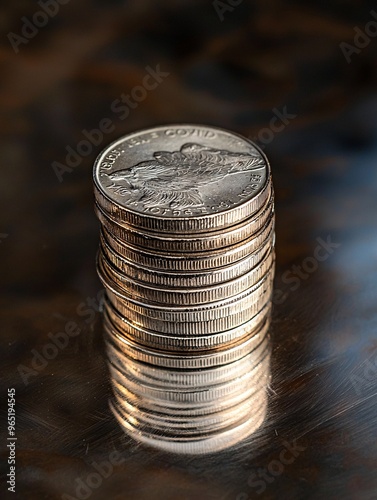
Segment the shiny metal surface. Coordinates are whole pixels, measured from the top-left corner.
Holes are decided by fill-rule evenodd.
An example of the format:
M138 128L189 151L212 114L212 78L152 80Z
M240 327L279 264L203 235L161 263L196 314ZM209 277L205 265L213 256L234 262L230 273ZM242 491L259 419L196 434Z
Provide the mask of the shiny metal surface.
M274 236L259 241L267 226L274 225L274 200L270 169L266 157L246 139L226 131L191 125L172 125L129 135L109 146L97 159L93 171L96 214L101 224L101 242L97 258L97 271L108 299L104 319L105 341L114 399L110 407L126 432L137 441L149 440L150 444L166 449L167 443L180 453L193 453L192 440L200 442L200 453L206 453L204 446L210 437L208 452L214 449L213 435L225 446L225 438L230 431L234 443L236 429L243 429L246 422L250 423L253 404L246 400L231 412L229 404L240 397L261 398L265 409L269 379L269 349L270 304L275 265ZM138 251L160 252L162 262L165 256L179 255L190 260L199 252L213 260L213 252L223 249L225 253L252 240L256 250L231 268L215 267L198 275L196 271L186 270L185 274L153 272L156 266L140 268ZM231 366L253 355L253 364L224 380L216 367L222 367L229 376ZM214 141L211 146L182 141L181 133L192 129L204 140ZM134 260L125 260L106 241L111 241L122 254L128 246L135 247ZM220 149L217 141L221 134L224 148L241 146L241 138L248 148L248 152ZM197 418L197 406L212 407L205 417ZM159 410L168 402L167 410L161 418L160 412L145 408L155 404ZM225 309L229 309L228 322L221 322ZM173 329L170 324L174 314L178 319ZM169 408L174 403L177 407L170 417ZM189 342L180 339L190 331ZM165 372L178 371L173 379ZM199 328L204 335L192 334ZM153 435L167 438L150 440ZM134 406L133 398L142 403ZM184 415L175 414L182 408ZM174 147L180 151L167 152Z
M116 357L121 364L124 353L134 359L147 363L161 367L183 369L188 369L219 366L238 360L249 354L252 350L261 345L265 349L268 342L268 337L269 321L265 321L257 331L254 331L240 342L233 344L225 349L219 350L210 350L205 352L195 353L187 353L179 355L179 353L159 350L154 350L138 344L132 340L121 335L107 323L104 324L106 345L109 357Z
M271 236L260 249L255 252L248 255L234 264L220 268L209 269L205 271L197 271L194 273L179 273L170 269L169 272L141 266L141 265L125 258L111 248L102 233L101 238L101 251L114 268L125 275L144 284L164 286L170 288L179 288L212 286L229 281L243 275L257 266L271 249L273 240ZM165 261L164 257L160 257L159 261ZM167 263L166 265L160 267L167 267Z
M59 13L14 52L6 33L22 34L23 16L30 20L41 7L34 2L7 2L2 9L1 174L0 251L1 273L1 374L2 402L6 404L8 387L16 389L16 494L4 493L7 464L5 412L1 416L2 469L0 497L24 500L64 500L88 495L88 500L282 500L374 500L377 487L376 305L377 189L376 172L376 38L365 33L365 25L373 21L374 2L290 2L265 1L220 3L186 2L110 2L84 0L59 4ZM192 458L142 444L125 434L107 406L111 392L102 339L102 288L94 267L99 228L92 209L91 167L99 150L129 131L174 121L211 123L234 130L260 143L274 166L277 254L271 329L271 381L263 426L230 449ZM161 81L142 101L118 102L148 75L146 67L162 73ZM57 353L44 347L73 320L80 330ZM68 156L94 130L92 144L82 150L86 156ZM66 167L59 180L51 165L55 161ZM341 246L325 251L317 239ZM355 48L346 60L344 44ZM100 131L100 122L106 118L111 125ZM222 4L234 8L222 12ZM317 268L313 255L320 255Z
M108 320L118 329L120 334L135 340L139 344L171 351L196 351L212 349L219 349L230 345L234 342L238 342L260 326L271 313L271 304L267 303L255 316L238 327L217 333L205 334L206 326L204 326L202 332L198 331L194 334L182 336L174 335L170 332L164 334L144 328L138 324L133 324L123 316L107 301L105 305L105 321Z
M207 453L225 448L255 430L265 417L267 397L266 386L270 380L270 352L268 338L265 339L244 357L221 366L206 368L204 364L200 370L182 370L182 364L173 370L166 370L156 362L145 364L142 357L139 361L131 360L126 353L114 355L110 352L110 372L114 396L111 406L118 420L126 431L133 438L164 450L187 454ZM190 360L183 354L179 358L191 368Z
M134 322L148 329L174 335L200 335L220 332L238 327L250 320L268 304L272 297L271 275L264 280L258 285L234 298L209 305L190 308L169 307L165 309L154 305L138 302L124 297L109 290L107 294L112 305L124 316L129 318Z
M274 219L272 215L266 225L257 233L251 236L241 243L218 250L208 252L182 253L166 253L147 251L124 242L107 231L103 226L101 231L105 238L109 243L111 247L121 255L139 265L154 269L161 269L173 271L178 274L181 271L195 271L212 270L233 264L246 257L258 254L259 249L272 239L274 245Z
M260 351L270 354L270 350L266 348L266 342L261 349L254 349L245 356L236 362L205 370L167 370L157 365L150 365L137 361L130 357L125 355L125 362L110 366L110 370L115 366L123 375L139 381L148 385L157 386L159 385L171 390L189 387L191 391L195 388L208 388L209 384L216 385L236 380L237 378L248 374L260 364ZM264 343L261 340L259 345Z
M242 275L234 279L208 286L186 286L182 283L177 287L173 288L158 284L146 284L135 280L117 269L107 258L104 253L100 250L98 256L98 266L101 276L109 279L110 286L120 288L122 296L160 305L173 306L189 306L207 304L226 299L231 298L258 285L274 272L275 254L271 247L264 256L262 261L258 265Z
M266 415L267 401L266 396L262 396L260 401L257 402L255 411L251 414L249 413L248 418L243 420L236 426L232 426L228 429L223 429L217 434L205 436L184 438L183 436L176 436L175 433L170 436L166 436L161 433L154 433L154 426L149 429L144 426L142 433L133 420L120 409L118 405L111 405L115 416L120 424L128 434L142 443L170 453L180 453L198 455L218 452L228 448L240 442L258 429L264 421Z
M171 253L181 253L212 252L229 246L238 244L253 236L263 228L269 220L273 211L273 196L271 196L264 205L258 206L258 211L250 218L241 222L236 221L234 225L226 227L222 230L213 231L205 233L194 233L190 235L170 234L163 231L158 233L137 231L130 226L121 225L118 220L105 214L105 212L95 203L95 212L102 225L114 236L121 240L125 243L136 246L143 250L155 251Z
M227 227L246 219L263 205L269 194L270 171L268 162L262 151L249 140L232 132L212 127L182 124L164 126L133 133L114 142L100 154L96 161L93 176L97 203L114 218L133 226L163 232L191 232L212 230ZM187 134L190 130L193 142L187 142Z

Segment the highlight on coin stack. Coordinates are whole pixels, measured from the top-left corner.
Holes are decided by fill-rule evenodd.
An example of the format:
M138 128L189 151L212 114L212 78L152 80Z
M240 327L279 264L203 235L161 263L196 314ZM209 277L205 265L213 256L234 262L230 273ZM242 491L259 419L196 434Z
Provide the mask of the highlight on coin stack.
M270 351L269 334L272 288L275 267L274 196L269 163L263 152L249 140L230 131L199 125L170 125L140 131L120 138L101 153L94 164L95 212L101 224L100 246L97 261L97 271L106 291L104 331L112 393L110 408L124 431L137 440L160 449L179 453L202 454L222 450L239 442L259 429L267 415L267 389L270 379Z

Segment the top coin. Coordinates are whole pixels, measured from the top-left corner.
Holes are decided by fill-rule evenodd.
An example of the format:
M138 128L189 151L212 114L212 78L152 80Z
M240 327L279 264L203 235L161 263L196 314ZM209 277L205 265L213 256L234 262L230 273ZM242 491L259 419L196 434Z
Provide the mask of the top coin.
M217 128L197 125L171 125L148 129L125 136L108 146L98 157L94 166L95 200L106 212L123 224L155 231L174 233L206 232L229 226L245 219L260 209L269 197L271 189L270 168L267 158L255 144L240 135Z

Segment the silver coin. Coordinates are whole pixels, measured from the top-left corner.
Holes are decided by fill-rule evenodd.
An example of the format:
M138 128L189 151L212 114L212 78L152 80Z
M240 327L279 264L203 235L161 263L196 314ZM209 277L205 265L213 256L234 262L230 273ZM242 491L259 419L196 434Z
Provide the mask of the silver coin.
M264 153L252 142L236 134L216 128L197 125L173 125L157 127L128 135L111 144L100 154L95 163L93 176L97 203L108 213L116 219L136 227L171 233L205 231L224 228L248 218L264 204L268 196L270 177L270 167Z
M255 235L273 216L273 197L262 209L244 222L223 230L210 233L201 233L193 235L181 235L180 237L173 235L142 232L132 228L120 225L117 221L101 210L99 206L95 204L95 212L102 225L112 234L121 240L142 249L162 251L174 253L188 252L186 253L211 251L216 250L245 241L249 237Z
M138 366L138 363L150 363L155 367L174 370L174 368L187 371L193 368L208 369L198 377L209 377L209 369L231 363L247 357L243 362L245 365L260 362L269 352L269 343L268 330L270 322L267 318L258 331L250 332L249 336L237 342L234 342L225 349L215 349L198 352L182 352L166 351L139 344L133 339L119 334L110 323L103 323L106 334L106 345L109 361L120 370L127 370L126 366L130 359L135 361L130 364ZM222 371L226 372L239 368L229 366ZM151 373L151 367L147 373ZM186 376L185 380L189 380Z
M271 300L272 288L272 281L267 279L258 290L258 294L250 293L242 294L234 300L214 309L201 309L176 311L172 308L166 309L147 306L129 300L125 301L107 289L107 294L112 305L117 310L133 324L140 325L144 329L152 330L163 334L185 336L217 334L240 326L255 317Z
M115 253L120 255L129 261L148 269L174 272L198 272L216 269L232 265L245 258L251 256L255 256L255 264L259 261L259 257L260 249L269 243L274 247L274 218L272 217L260 231L243 242L239 244L230 246L224 249L213 251L212 252L171 254L146 251L131 245L120 240L106 230L106 228L102 227L101 234L107 245L112 248Z
M107 324L104 325L106 350L108 355L108 359L113 366L122 367L126 364L128 359L130 358L141 363L172 369L179 370L207 369L221 366L238 361L249 355L252 351L256 351L253 355L255 360L259 359L259 361L265 359L269 351L269 340L268 331L270 323L266 322L259 332L252 335L240 342L231 346L225 350L203 351L199 353L182 353L178 354L173 352L161 351L137 344L131 340L119 335Z
M216 309L211 317L219 317L219 309L231 304L232 303L237 303L247 296L249 305L252 299L256 300L267 291L273 279L274 273L274 262L259 280L253 285L238 293L233 294L228 297L215 299L198 304L163 304L157 294L156 300L152 301L145 297L137 296L133 293L128 293L124 286L115 282L104 267L102 259L97 259L97 272L106 289L108 295L111 300L114 295L124 302L125 306L130 309L155 318L160 318L168 321L172 319L179 321L205 321L210 319L208 311ZM156 288L149 287L153 292ZM176 292L172 290L171 293Z
M169 308L172 307L187 307L202 306L229 299L258 285L266 278L273 278L275 260L274 252L270 251L267 258L246 274L228 282L210 287L196 288L184 288L168 289L163 287L144 285L131 279L117 271L100 251L97 258L97 269L98 275L106 288L114 292L124 300L136 300L154 306Z
M232 297L258 284L274 267L274 253L271 248L261 263L243 275L237 278L224 283L206 287L196 288L176 288L171 290L155 285L151 286L137 282L126 276L120 272L111 264L102 251L99 252L98 259L98 267L102 276L106 277L106 283L112 283L120 289L124 298L135 297L143 301L171 306L179 305L181 306L186 305L190 306L204 304Z
M270 317L271 311L270 303L266 306L247 322L236 328L218 333L184 336L161 334L143 328L139 325L134 325L114 309L110 302L107 301L105 308L105 321L110 321L113 327L117 329L120 334L135 340L136 343L154 348L173 351L195 351L224 348L228 347L232 344L240 341L258 329L265 320Z
M200 287L215 285L229 281L241 276L255 268L269 252L272 249L271 240L267 240L261 248L254 254L250 254L233 264L217 269L203 271L189 272L181 272L181 273L163 270L151 269L135 263L121 256L111 247L102 234L101 237L101 249L107 259L115 269L119 270L124 275L129 277L133 280L142 284L163 286L169 288L177 288Z
M268 302L271 298L272 288L272 276L269 276L255 287L227 300L200 306L182 308L178 307L161 307L129 299L125 300L122 296L115 294L109 287L106 293L113 306L125 317L134 324L139 324L144 328L162 333L167 333L181 335L188 335L208 333L216 333L231 329L245 323L258 313Z
M240 359L247 355L255 348L268 345L269 340L268 335L269 321L266 321L259 331L253 334L248 338L237 344L232 346L228 349L224 350L200 354L187 354L183 356L168 352L153 350L144 346L139 345L129 339L119 335L107 322L104 326L106 334L106 345L109 355L120 357L120 363L123 356L127 355L136 360L166 368L186 369L212 367L229 363Z

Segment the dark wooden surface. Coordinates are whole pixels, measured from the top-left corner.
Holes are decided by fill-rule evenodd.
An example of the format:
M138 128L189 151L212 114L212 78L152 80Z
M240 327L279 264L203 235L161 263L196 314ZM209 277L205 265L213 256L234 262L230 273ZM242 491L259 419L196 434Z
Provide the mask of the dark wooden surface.
M20 34L24 21L40 9L35 2L23 1L1 6L1 82L0 105L1 199L0 248L2 304L1 329L1 390L5 401L7 387L16 388L17 414L17 493L8 498L40 500L75 497L79 478L86 482L95 462L107 461L113 449L122 453L122 462L90 495L91 499L161 500L192 499L377 499L377 341L376 286L377 242L377 128L376 63L377 39L373 38L347 61L339 45L343 42L354 44L354 25L361 29L372 19L373 2L321 2L245 1L225 13L221 22L211 1L70 1L15 54L6 35L10 32ZM273 374L268 421L260 432L231 451L205 457L180 458L141 447L125 437L107 409L109 388L101 338L101 318L95 307L83 305L102 290L94 269L99 227L92 210L91 168L96 155L106 144L128 132L151 125L182 122L205 123L231 129L251 138L260 135L276 112L285 108L294 117L264 148L271 161L276 195L277 237L277 263L273 320ZM114 127L60 183L51 165L54 161L65 163L66 145L75 148L84 137L82 130L96 129L101 119L110 117ZM148 66L159 66L170 75L123 119L111 110L112 102L141 83ZM63 331L68 321L75 321L82 332L44 366L21 378L20 367L31 368L35 350L41 352L49 341L48 334ZM314 254L319 238L330 239L339 245L315 270L292 282L293 270ZM265 480L265 487L255 485L255 474L278 459L286 441L301 447L296 459ZM1 414L2 480L7 473L5 413Z

